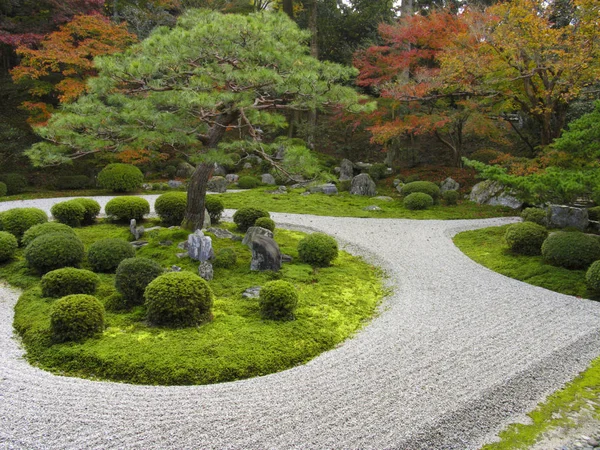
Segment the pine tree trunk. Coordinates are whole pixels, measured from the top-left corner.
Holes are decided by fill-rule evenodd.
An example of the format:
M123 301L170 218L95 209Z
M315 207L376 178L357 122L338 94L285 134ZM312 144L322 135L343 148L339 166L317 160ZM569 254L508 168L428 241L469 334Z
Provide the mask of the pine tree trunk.
M310 12L309 21L309 28L311 32L310 51L311 56L317 59L319 54L317 28L317 10L318 4L317 0L313 0ZM314 150L315 146L315 139L317 120L317 112L314 108L309 111L308 118L308 126L307 147Z
M288 15L292 20L293 18L293 0L283 0L283 12Z
M202 228L204 222L205 204L205 198L207 187L207 183L211 176L214 169L214 164L210 163L203 163L198 165L190 178L187 190L187 206L185 216L181 225L185 229L192 231Z

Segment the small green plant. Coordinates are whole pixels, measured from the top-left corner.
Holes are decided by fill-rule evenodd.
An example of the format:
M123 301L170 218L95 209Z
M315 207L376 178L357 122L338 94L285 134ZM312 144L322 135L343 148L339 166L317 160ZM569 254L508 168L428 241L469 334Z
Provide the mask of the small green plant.
M233 249L229 248L222 248L216 252L214 259L212 263L214 268L222 268L231 269L236 265L237 261L237 254Z
M337 182L337 187L340 192L347 192L350 190L351 186L351 180L345 180Z
M40 284L43 297L54 297L56 298L74 294L93 294L96 290L100 282L99 276L88 270L67 267L48 272L42 278Z
M148 321L152 324L173 327L184 327L197 325L211 318L211 309L213 301L213 294L207 282L196 274L184 271L167 273L156 278L146 287L145 294Z
M409 210L422 210L426 209L434 204L433 198L429 195L425 193L419 192L415 192L408 195L404 198L403 203L404 207Z
M48 217L46 213L40 209L36 208L13 208L0 214L0 229L8 232L14 235L19 240L21 239L25 231L37 224L48 222Z
M117 163L113 164L110 164L103 168L98 175L98 183L101 188L113 191L114 192L131 192L140 189L144 178L142 172L136 167L132 165Z
M298 252L300 260L312 266L321 267L327 267L338 255L338 246L336 240L332 237L323 233L314 233L302 239L298 244Z
M592 236L579 232L563 232L565 231L552 234L545 240L542 246L542 253L544 260L550 264L570 269L586 269L595 261L600 259L600 243L598 239Z
M511 251L518 254L534 256L532 255L540 255L542 245L548 236L548 231L542 226L532 222L524 222L514 224L508 227L505 235L505 239Z
M9 233L4 231L0 231L0 263L6 262L11 259L14 255L18 247L18 242L15 236Z
M588 290L593 296L600 296L600 260L597 260L590 266L586 273L586 282Z
M56 301L52 307L50 315L50 328L54 342L81 341L102 332L104 328L104 307L96 298L90 295L80 294L76 294L66 296Z
M117 197L112 199L106 204L105 209L106 214L114 220L121 221L130 221L132 218L138 221L142 220L144 216L150 212L150 206L147 200L139 197L131 196L126 196L122 197Z
M64 267L77 267L82 261L84 257L84 246L80 239L71 235L63 233L50 233L41 235L32 241L26 248L24 254L26 260L29 266L41 273L45 273L57 269Z
M385 178L385 177L387 173L387 165L383 163L375 163L369 168L368 172L372 179L375 181Z
M7 190L6 195L13 195L18 194L24 191L28 184L27 179L24 175L16 173L7 173L5 174L0 174L0 182L3 182L6 186Z
M38 224L33 226L26 231L23 235L21 239L21 245L26 248L33 240L40 236L45 234L56 233L60 233L67 234L72 236L76 236L75 231L69 226L61 223L53 222L45 222L47 223Z
M546 210L539 208L525 208L521 214L521 218L525 221L534 223L543 226L548 226L548 213Z
M187 203L187 193L183 192L168 192L161 195L155 200L155 210L161 219L162 222L167 225L180 225L184 219Z
M447 190L442 193L442 197L444 201L445 204L449 206L457 204L460 197L460 195L458 191L454 190Z
M4 182L0 182L0 197L4 196L6 195L8 190L7 191L7 186Z
M51 213L58 222L73 227L78 227L84 219L85 213L85 209L83 205L73 200L61 202L54 204L51 208Z
M271 219L267 217L260 217L255 221L254 226L261 227L269 230L272 232L274 231L276 226L275 222Z
M222 214L224 210L224 205L220 197L213 195L207 195L205 198L205 207L209 214L211 221L211 223L216 224L220 221Z
M60 190L76 190L85 189L89 188L92 184L90 178L84 175L72 175L68 176L61 176L57 178L56 183L56 187Z
M588 214L589 220L598 221L600 221L600 206L596 206L588 209Z
M120 312L128 309L128 305L125 299L121 293L116 292L104 299L104 306L107 311L116 312Z
M259 186L261 184L260 180L255 177L251 176L243 176L238 179L238 187L241 189L252 189Z
M164 272L160 264L148 258L134 258L123 259L118 266L116 271L115 286L124 299L127 306L142 305L144 302L144 292L148 284Z
M246 207L239 208L234 214L233 217L234 224L235 223L240 231L246 232L249 227L253 226L257 219L261 217L270 217L269 213L263 209Z
M427 194L433 198L434 204L438 202L440 195L440 189L435 183L427 181L412 181L414 182L409 182L403 186L402 185L401 193L403 196L407 196L413 193L422 193Z
M131 244L126 241L121 239L108 238L99 240L93 243L89 248L87 256L88 262L95 272L106 273L114 272L124 259L135 257L135 250Z
M417 174L412 174L405 177L404 183L410 183L418 181L420 181L420 176Z
M261 288L259 296L259 304L261 315L265 318L275 320L290 320L294 318L294 312L298 303L298 295L294 286L288 282L283 280L269 281Z
M78 203L84 207L84 216L82 222L83 224L90 225L94 223L99 213L101 208L99 203L93 199L87 198L76 198L71 201Z

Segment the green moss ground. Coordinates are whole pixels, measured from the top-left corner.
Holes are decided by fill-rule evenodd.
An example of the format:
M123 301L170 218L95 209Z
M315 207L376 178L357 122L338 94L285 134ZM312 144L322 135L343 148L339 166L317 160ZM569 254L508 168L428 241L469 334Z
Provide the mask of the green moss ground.
M373 316L376 306L385 292L379 271L358 258L342 252L331 267L314 270L309 266L298 262L296 247L303 233L276 229L275 237L283 252L295 258L293 263L284 265L280 273L257 273L249 270L251 252L238 241L212 238L215 248L232 247L237 253L239 263L232 269L215 269L215 279L209 283L216 297L213 309L214 321L198 327L175 330L148 326L144 321L143 306L119 313L107 312L107 327L102 336L79 343L51 344L48 315L54 299L42 298L37 275L30 272L23 261L21 249L15 261L0 267L0 277L25 290L15 308L15 327L22 337L29 361L45 369L62 374L134 383L174 385L215 383L257 376L280 371L306 362L322 352L332 348L351 335ZM248 287L261 285L274 278L287 279L297 288L300 298L295 321L277 322L261 319L257 299L242 299L241 294ZM164 267L179 265L185 270L197 271L197 264L187 258L177 259L177 244L187 238L187 231L163 229L143 237L151 243L138 251L137 255L154 259ZM87 248L97 238L113 237L129 238L128 226L104 223L76 230ZM114 275L102 274L97 296L102 302L114 292Z

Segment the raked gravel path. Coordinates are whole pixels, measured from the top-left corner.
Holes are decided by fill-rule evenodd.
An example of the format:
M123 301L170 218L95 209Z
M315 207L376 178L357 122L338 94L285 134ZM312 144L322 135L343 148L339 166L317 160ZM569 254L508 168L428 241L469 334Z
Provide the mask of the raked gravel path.
M273 219L281 225L319 230L332 234L349 250L386 269L395 292L383 301L380 314L356 336L305 365L268 376L217 385L173 387L139 386L56 376L28 365L12 329L12 315L17 293L6 287L0 288L0 448L137 449L210 449L330 448L465 449L475 449L492 440L509 423L525 419L525 413L583 369L600 353L600 304L558 294L501 276L474 263L454 246L450 237L458 231L506 223L516 219L492 219L468 221L423 221L319 217L305 215L273 214ZM37 206L48 210L53 199L0 204L0 210L18 206Z

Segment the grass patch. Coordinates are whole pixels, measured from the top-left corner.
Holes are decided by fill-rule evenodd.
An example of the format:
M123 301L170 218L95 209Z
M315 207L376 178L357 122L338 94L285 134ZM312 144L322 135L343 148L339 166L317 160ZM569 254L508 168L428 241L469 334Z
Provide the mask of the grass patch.
M122 312L106 312L107 326L102 336L79 343L52 344L49 329L49 311L55 299L43 298L39 286L39 277L27 268L20 249L15 260L0 267L0 277L25 290L15 308L15 329L21 334L29 362L58 374L142 384L179 385L216 383L263 375L283 370L308 361L324 351L332 348L354 333L374 314L376 306L385 292L379 271L358 258L341 251L331 267L316 270L299 262L296 247L304 233L277 229L274 236L282 252L293 256L294 262L284 265L279 273L249 271L251 252L238 241L213 238L215 250L229 246L236 252L238 261L234 268L215 268L215 279L209 283L216 297L213 309L214 321L197 327L177 329L149 326L145 321L144 307L138 307ZM299 303L295 321L278 322L261 319L257 299L242 299L241 294L248 287L259 286L273 279L283 279L292 283L299 293ZM154 259L166 268L177 265L196 274L198 263L186 258L177 258L177 244L187 238L188 233L180 229L163 228L143 236L150 244L137 251L137 255ZM98 225L75 229L87 248L97 239L109 237L129 238L128 226L102 222ZM100 274L101 284L96 295L103 303L114 291L114 274ZM221 225L234 231L233 224ZM82 268L89 268L85 261Z

